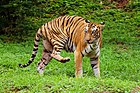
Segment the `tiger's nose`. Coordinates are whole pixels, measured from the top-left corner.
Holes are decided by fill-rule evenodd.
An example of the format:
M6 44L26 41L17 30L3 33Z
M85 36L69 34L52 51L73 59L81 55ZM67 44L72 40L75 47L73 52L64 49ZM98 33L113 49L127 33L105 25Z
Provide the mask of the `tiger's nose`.
M85 41L87 41L89 44L90 40L90 39Z

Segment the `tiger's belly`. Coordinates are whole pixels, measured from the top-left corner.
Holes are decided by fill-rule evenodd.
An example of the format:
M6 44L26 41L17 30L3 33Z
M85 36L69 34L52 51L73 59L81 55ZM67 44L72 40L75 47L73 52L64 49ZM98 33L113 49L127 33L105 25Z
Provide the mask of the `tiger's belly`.
M74 52L76 48L74 44L75 43L70 42L72 43L66 43L65 47L64 45L64 50L66 50L68 52Z
M95 44L88 44L81 52L81 53L83 56L92 57L98 57L100 54L100 48L98 44L99 43ZM65 47L64 45L64 50L66 50L68 52L74 52L76 48L77 47L73 44L75 43L70 42L72 43L66 43Z

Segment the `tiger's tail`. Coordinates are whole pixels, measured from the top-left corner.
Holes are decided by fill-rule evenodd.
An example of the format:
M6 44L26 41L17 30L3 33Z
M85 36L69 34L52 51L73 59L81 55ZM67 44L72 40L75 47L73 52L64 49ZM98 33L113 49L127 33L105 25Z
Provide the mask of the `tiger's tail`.
M42 30L40 28L36 34L34 41L34 47L32 53L32 55L29 60L26 64L19 64L19 67L23 68L29 66L33 61L36 56L38 49L39 42L41 37L42 37Z

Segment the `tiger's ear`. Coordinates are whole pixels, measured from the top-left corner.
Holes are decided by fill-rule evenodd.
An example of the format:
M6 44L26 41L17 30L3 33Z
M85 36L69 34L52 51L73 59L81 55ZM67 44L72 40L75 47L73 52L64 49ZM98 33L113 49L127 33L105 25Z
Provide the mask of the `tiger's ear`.
M90 20L85 20L86 23L90 23Z
M100 22L99 27L100 25L100 27L102 31L105 25L105 22Z

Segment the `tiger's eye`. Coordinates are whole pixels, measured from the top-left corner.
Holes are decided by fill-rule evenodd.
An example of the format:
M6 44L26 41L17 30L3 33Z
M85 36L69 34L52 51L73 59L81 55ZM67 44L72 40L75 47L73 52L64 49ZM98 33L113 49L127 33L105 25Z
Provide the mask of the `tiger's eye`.
M88 26L85 27L85 32L88 32Z
M97 29L97 27L95 25L92 29L92 31L96 31Z

